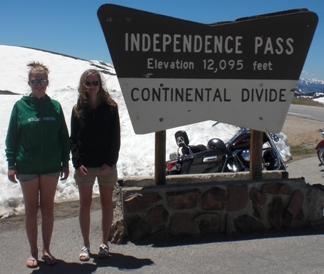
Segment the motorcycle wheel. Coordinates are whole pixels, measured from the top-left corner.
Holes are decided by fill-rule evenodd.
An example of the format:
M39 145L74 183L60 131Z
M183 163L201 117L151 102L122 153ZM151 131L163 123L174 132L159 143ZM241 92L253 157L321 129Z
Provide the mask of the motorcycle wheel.
M317 154L318 158L322 165L323 164L324 166L324 149L319 149L321 150L317 150Z

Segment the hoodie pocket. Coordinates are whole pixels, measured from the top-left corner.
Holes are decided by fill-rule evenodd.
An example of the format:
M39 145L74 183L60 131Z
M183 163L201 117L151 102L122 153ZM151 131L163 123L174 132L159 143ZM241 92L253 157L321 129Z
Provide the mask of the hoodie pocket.
M19 162L20 162L27 157L28 153L29 152L25 150L23 146L20 146L17 154L16 161Z

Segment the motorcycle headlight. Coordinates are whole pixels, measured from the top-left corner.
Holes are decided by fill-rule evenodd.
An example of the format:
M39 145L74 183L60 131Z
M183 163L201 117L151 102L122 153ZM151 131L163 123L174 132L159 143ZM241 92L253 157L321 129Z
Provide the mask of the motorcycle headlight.
M170 153L169 155L169 159L172 160L176 160L178 156L178 155L175 151L174 153Z

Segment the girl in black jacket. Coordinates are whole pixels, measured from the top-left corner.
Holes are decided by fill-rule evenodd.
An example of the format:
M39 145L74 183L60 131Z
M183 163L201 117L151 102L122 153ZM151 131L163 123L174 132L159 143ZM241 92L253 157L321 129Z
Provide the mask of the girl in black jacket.
M92 189L96 178L99 186L102 214L102 236L99 248L99 257L106 257L109 255L108 240L113 217L112 198L113 189L117 181L117 172L116 165L118 158L120 146L120 125L119 121L118 106L103 86L102 78L99 72L93 68L84 72L80 79L78 91L79 91L79 97L76 104L73 108L71 118L71 144L72 160L75 171L74 177L79 189L80 204L79 205L79 217L81 232L83 237L84 245L79 255L79 260L86 261L90 259L90 211L92 199Z

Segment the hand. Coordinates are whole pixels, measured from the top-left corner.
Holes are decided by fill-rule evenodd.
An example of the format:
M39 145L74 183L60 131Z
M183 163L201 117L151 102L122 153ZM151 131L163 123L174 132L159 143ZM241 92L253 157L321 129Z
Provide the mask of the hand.
M83 176L87 176L88 172L88 171L82 164L77 170L76 172L80 175Z
M112 168L109 166L105 164L100 168L100 173L105 175L110 173Z
M68 178L69 174L69 168L67 167L62 167L60 173L60 178L61 176L60 180L66 180Z
M8 172L8 178L11 182L15 183L19 183L18 182L16 179L17 172L16 169L9 169Z

